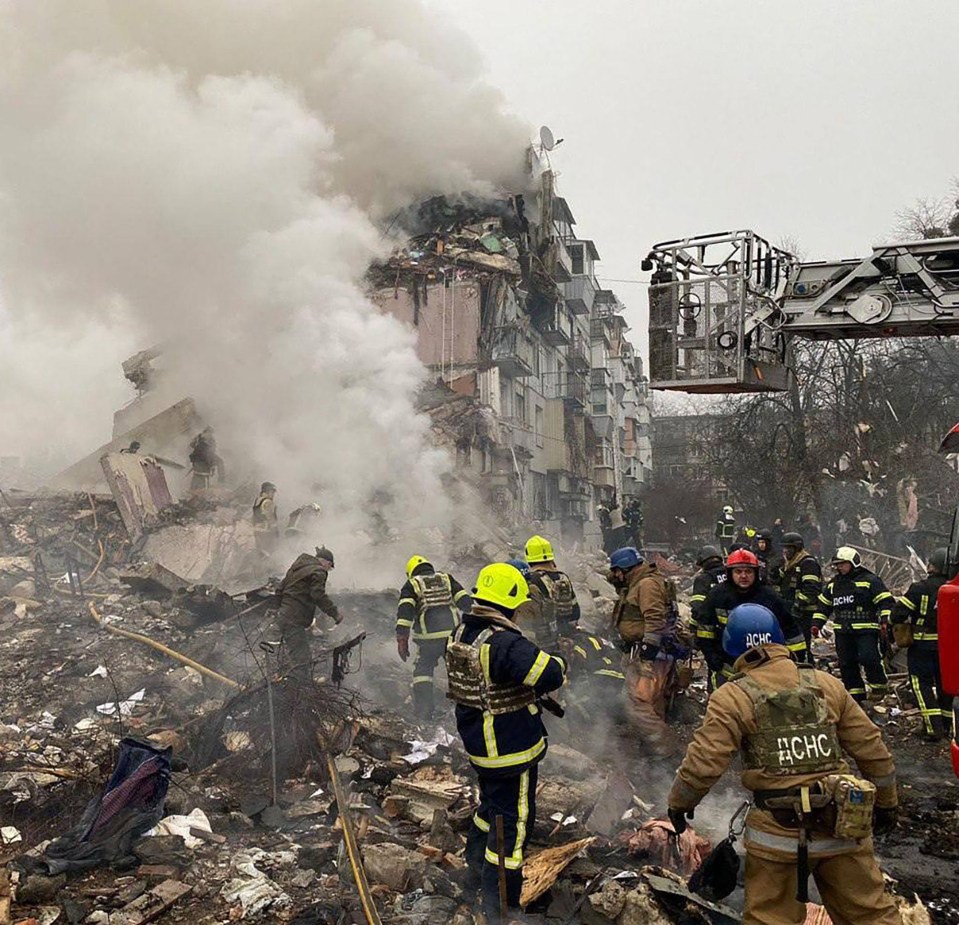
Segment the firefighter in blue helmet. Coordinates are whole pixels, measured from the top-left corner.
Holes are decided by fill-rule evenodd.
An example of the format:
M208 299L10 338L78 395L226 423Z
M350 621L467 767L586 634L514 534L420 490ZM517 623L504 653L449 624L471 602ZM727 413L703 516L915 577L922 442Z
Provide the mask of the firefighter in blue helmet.
M449 696L456 704L457 729L479 781L480 800L467 840L466 855L473 885L480 886L484 911L490 921L499 921L498 862L496 816L503 818L507 902L511 908L519 907L525 846L534 824L538 765L547 751L546 732L537 700L563 685L567 666L561 657L544 652L526 638L513 620L516 609L530 597L527 582L517 569L505 563L494 563L481 570L473 594L474 605L452 636L445 655L449 682Z
M696 808L718 781L739 752L742 756L741 784L751 792L751 806L745 821L745 924L807 922L808 877L811 873L831 921L855 925L901 925L901 918L875 858L872 835L891 832L896 823L898 803L894 762L878 730L835 677L791 660L780 618L764 605L746 601L731 609L721 635L725 654L734 664L734 676L710 696L702 724L691 740L667 797L668 815L676 833L681 835ZM846 754L856 763L857 774L853 776Z

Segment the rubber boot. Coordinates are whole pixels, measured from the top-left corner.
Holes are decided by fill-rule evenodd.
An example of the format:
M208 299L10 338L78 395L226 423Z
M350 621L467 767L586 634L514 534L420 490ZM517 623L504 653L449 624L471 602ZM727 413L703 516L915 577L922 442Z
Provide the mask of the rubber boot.
M432 684L418 683L413 686L413 701L414 713L417 718L422 721L428 721L432 718L434 706L434 692Z

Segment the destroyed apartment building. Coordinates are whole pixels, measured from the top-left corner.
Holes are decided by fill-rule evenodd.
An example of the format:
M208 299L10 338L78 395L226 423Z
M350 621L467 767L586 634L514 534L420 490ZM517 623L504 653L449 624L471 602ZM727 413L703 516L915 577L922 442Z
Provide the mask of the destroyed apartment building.
M423 392L421 404L455 454L459 474L474 482L486 504L504 518L536 521L569 544L599 534L594 505L639 495L649 480L651 461L650 415L642 360L629 340L622 304L613 291L599 287L594 271L600 255L593 241L579 237L571 207L556 191L552 171L541 170L534 193L493 200L434 198L401 217L402 225L413 232L407 245L370 273L378 305L415 329L417 354L430 373L432 385Z

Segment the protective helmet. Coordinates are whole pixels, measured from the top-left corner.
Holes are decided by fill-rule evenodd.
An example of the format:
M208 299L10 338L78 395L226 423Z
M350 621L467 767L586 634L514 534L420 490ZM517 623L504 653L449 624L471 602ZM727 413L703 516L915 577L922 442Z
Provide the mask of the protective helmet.
M737 606L730 611L722 640L723 649L732 658L738 658L751 648L770 643L783 644L785 640L782 630L774 614L765 606L753 603L745 603Z
M740 548L730 553L726 560L725 564L727 569L731 569L737 567L743 568L744 567L759 569L759 561L755 554L749 550Z
M705 546L700 549L697 557L696 564L701 566L711 559L722 559L722 554L718 547L712 546Z
M842 562L849 562L855 567L859 567L862 563L860 553L855 549L848 546L843 546L837 550L832 560L831 564L835 566Z
M804 548L804 541L802 536L797 532L787 532L783 534L781 543L783 547L795 547L796 549L800 549Z
M525 578L530 571L529 566L525 559L519 558L510 558L504 563L510 565L517 569Z
M933 550L929 557L927 566L930 571L934 569L937 574L942 575L946 575L948 562L948 550L944 547L940 547Z
M277 491L275 484L268 482L262 482L260 492Z
M761 528L756 533L756 539L763 539L768 542L772 542L773 535L771 529L767 528Z
M426 558L419 555L413 555L406 564L406 569L405 569L407 578L411 578L415 570L422 565L432 565Z
M496 605L511 612L529 599L529 591L526 579L515 567L506 563L494 563L484 567L477 577L476 586L473 590L473 597L478 601Z
M747 538L752 539L756 537L757 531L752 526L748 526L744 529L744 533Z
M612 569L628 570L643 563L645 559L640 552L633 546L620 548L614 551L610 556L610 565Z
M733 506L727 505L722 508L722 514L734 514Z
M543 562L554 561L554 556L553 549L550 542L540 535L535 535L530 537L526 544L525 549L526 560L530 565Z
M331 550L324 546L315 547L315 554L317 558L328 560L333 567L334 563L334 556Z

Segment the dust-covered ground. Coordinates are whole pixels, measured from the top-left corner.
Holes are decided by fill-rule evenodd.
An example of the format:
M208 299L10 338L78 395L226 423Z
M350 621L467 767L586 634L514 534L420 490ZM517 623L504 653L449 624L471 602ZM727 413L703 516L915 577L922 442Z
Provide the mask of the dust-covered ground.
M151 736L174 747L174 773L165 811L179 814L202 808L216 837L188 848L176 837L141 839L133 860L60 879L21 876L13 916L35 916L42 924L99 922L164 881L187 884L191 890L162 915L161 922L213 922L269 916L300 923L361 921L357 894L348 881L323 748L316 747L315 730L333 734L304 707L303 696L280 685L273 693L279 728L300 727L280 742L280 820L263 815L272 801L269 732L265 678L273 673L259 642L265 621L262 611L205 624L172 601L149 600L108 575L95 595L81 600L61 591L34 607L17 607L0 614L0 825L16 829L21 840L1 849L6 861L69 830L110 774L120 736ZM451 710L426 729L412 723L408 693L411 668L397 659L393 631L395 591L339 594L330 586L346 618L341 626L316 630L318 693L313 710L351 717L330 747L341 754L341 773L352 785L351 812L365 830L363 852L383 921L473 921L462 885L462 840L472 809L471 775L455 736ZM651 761L605 716L585 722L573 715L547 718L553 747L542 766L535 846L564 844L590 835L583 822L613 772L625 773L636 797L625 796L626 815L612 835L599 837L552 888L549 921L564 921L592 878L616 870L632 876L657 859L654 845L641 850L643 826L665 813L664 799L674 767ZM959 891L954 874L959 847L959 786L953 781L946 747L920 744L908 704L879 716L897 758L904 810L898 830L879 842L884 868L904 895L918 894L938 922L959 922ZM713 842L725 836L728 820L745 797L732 770L696 813L695 829ZM244 695L142 644L104 631L90 614L90 604L117 627L143 633L254 691ZM688 741L702 711L705 689L699 680L674 706L673 727ZM363 648L355 650L343 689L328 684L331 648L366 631ZM626 912L610 913L618 898L603 880L601 899L578 914L583 922L621 921ZM666 909L673 921L735 921L712 912L685 919ZM408 757L417 740L434 752L420 763ZM261 911L247 893L255 887L266 890ZM423 805L443 810L438 821L425 817ZM637 886L634 892L652 904L648 888ZM741 889L726 904L741 909ZM111 707L128 700L119 717ZM248 875L259 870L267 885Z

